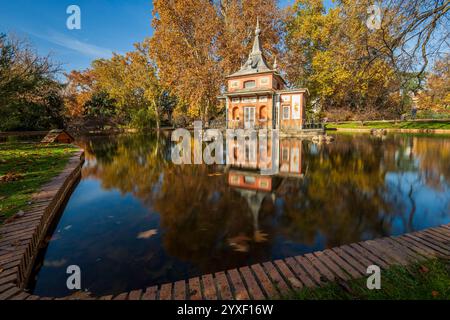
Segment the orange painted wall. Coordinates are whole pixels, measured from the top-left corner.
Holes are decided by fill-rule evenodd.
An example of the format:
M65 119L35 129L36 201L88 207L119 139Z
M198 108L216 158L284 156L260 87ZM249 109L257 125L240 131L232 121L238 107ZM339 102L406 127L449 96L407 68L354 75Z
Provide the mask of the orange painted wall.
M235 121L236 123L240 122L243 123L244 119L244 107L256 107L255 114L255 124L259 126L268 127L272 127L272 108L273 104L272 97L267 95L267 102L260 102L259 96L254 95L253 97L257 97L257 103L249 102L242 103L242 96L239 103L233 103L231 98L229 98L229 102L228 119L230 123L234 120L233 117L234 108L238 108L239 121ZM261 115L260 111L262 106L266 106L266 111L267 119L263 122L260 117Z
M267 176L260 176L248 175L241 173L230 172L229 174L228 181L230 186L252 190L271 191L272 187L272 178ZM253 179L255 181L248 182L249 178Z
M249 81L256 81L256 85L255 90L262 89L268 89L272 88L273 82L273 75L269 73L265 74L253 75L246 76L242 76L234 78L232 78L228 80L228 92L233 92L244 89L244 82ZM261 79L264 79L262 78L267 78L267 84L261 84ZM232 83L236 81L238 82L238 87L234 87L233 88Z
M281 129L285 128L294 127L300 128L306 115L305 106L305 93L287 93L281 95L280 112L280 121ZM293 115L293 109L292 98L296 95L300 95L300 119L292 119ZM283 107L285 106L289 107L289 119L283 119ZM282 97L289 97L289 101L284 101Z

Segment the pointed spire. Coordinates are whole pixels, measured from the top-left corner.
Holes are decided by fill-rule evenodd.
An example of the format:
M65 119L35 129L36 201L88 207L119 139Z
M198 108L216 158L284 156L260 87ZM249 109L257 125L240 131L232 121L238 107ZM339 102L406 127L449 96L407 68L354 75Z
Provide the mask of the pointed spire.
M257 25L255 31L255 38L251 55L260 54L261 54L262 50L261 49L260 41L259 37L261 33L260 25L259 20L259 16L257 19Z
M256 36L259 36L261 32L259 19L259 15L257 18L257 24L255 32Z
M258 16L255 31L255 37L252 49L249 55L247 60L244 65L242 65L240 70L232 75L234 76L262 72L272 70L268 66L263 54L262 45L261 47L260 39L261 31L259 18Z

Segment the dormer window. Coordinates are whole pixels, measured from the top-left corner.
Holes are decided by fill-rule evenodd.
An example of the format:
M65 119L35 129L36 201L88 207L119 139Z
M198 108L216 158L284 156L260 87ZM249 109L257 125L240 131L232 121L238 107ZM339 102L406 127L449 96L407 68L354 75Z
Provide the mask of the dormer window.
M256 87L256 82L253 80L248 81L244 82L244 88L247 89L251 89Z

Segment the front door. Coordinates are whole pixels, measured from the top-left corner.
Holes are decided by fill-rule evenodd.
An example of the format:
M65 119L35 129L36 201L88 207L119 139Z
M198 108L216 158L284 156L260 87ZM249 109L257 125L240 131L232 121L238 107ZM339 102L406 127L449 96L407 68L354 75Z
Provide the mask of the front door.
M254 127L255 119L255 107L244 107L244 127L245 129L249 129Z

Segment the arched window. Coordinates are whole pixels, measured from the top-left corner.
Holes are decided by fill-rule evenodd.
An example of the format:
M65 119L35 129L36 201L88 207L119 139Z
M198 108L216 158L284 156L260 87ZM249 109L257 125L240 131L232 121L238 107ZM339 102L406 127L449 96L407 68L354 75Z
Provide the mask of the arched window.
M237 107L233 108L232 115L232 119L235 120L239 120L239 109L240 108Z
M261 106L259 110L259 120L265 120L263 121L267 120L267 107L265 106Z
M247 89L255 88L256 86L256 82L253 80L249 80L251 81L245 81L244 84L244 88Z

